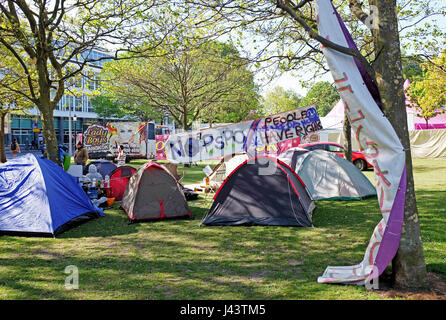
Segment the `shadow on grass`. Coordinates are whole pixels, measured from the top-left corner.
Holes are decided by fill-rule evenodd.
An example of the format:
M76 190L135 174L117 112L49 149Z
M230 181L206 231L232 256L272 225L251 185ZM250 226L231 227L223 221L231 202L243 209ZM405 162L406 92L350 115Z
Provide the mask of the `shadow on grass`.
M442 275L443 281L446 281L446 263L429 263L425 266L427 266L427 270L433 272L440 274Z
M129 220L125 212L118 209L118 210L112 212L105 210L104 211L105 216L100 218L89 221L85 223L67 231L57 236L57 238L63 239L72 238L105 237L119 235L125 235L137 232L137 228L133 225L128 224Z
M414 161L414 165L413 170L414 174L437 173L440 171L446 171L446 162L444 161L434 161L432 158L432 163L431 161L432 166L420 165L418 165L416 160Z
M446 242L445 231L446 233L446 206L445 208L446 191L424 191L416 191L417 204L423 240L423 242L429 241Z
M200 207L190 206L192 214L191 219L185 218L157 220L151 221L143 221L135 223L130 223L130 220L124 210L119 208L121 202L115 202L111 208L106 208L104 211L105 216L100 218L91 220L85 223L75 227L57 236L57 238L67 239L72 238L101 237L105 237L137 233L141 224L146 224L150 225L164 222L173 223L180 223L181 225L186 221L194 221L198 224L207 211L209 209Z
M159 225L145 234L140 232L135 238L121 238L113 245L96 243L95 249L73 251L67 250L57 252L52 248L35 247L27 256L13 256L14 249L8 247L6 251L11 253L10 258L0 258L0 265L9 271L7 278L3 276L2 285L11 291L20 292L19 298L33 299L37 298L64 299L71 298L78 293L103 297L116 297L123 293L122 299L211 299L220 297L254 299L290 299L316 296L324 292L337 291L335 287L318 285L315 281L316 276L321 274L327 264L327 259L334 262L326 253L312 250L319 245L305 246L296 239L296 235L308 228L272 228L210 228L197 233L194 227L185 228L179 225ZM72 292L64 289L65 274L64 270L67 265L77 266L79 270L79 290ZM345 263L345 247L331 248L330 255L342 256ZM363 251L362 245L354 245L348 250ZM304 295L299 295L299 287L308 287ZM268 290L269 286L275 287L280 282L281 290ZM45 273L43 279L41 272Z
M370 198L359 201L316 201L316 209L313 214L313 223L315 227L323 228L326 227L344 229L357 229L360 224L361 228L368 227L374 228L382 218L376 198Z
M211 202L203 206L190 206L195 220L166 220L157 222L128 225L128 218L117 203L110 209L105 210L106 217L88 222L59 236L57 240L49 239L7 238L0 242L2 249L0 256L0 291L9 299L240 299L321 299L380 298L360 287L322 285L315 282L328 265L352 265L361 261L373 229L382 217L376 198L360 201L319 201L313 217L314 228L278 227L198 227ZM417 199L428 270L440 273L446 281L446 264L444 260L444 250L446 223L444 202L446 191L431 191L427 187L417 191ZM79 268L80 276L79 290L64 290L65 275L64 270L67 265L75 265ZM200 168L193 167L197 178L204 176ZM203 202L202 197L191 202Z
M368 240L352 242L350 237L338 237L339 226L345 226L337 212L342 203L336 202L335 208L320 213L319 220L326 230L322 233L315 228L277 227L199 227L198 224L207 211L207 207L190 206L196 220L166 220L158 222L127 225L128 218L117 203L109 210L105 210L106 217L95 220L66 232L56 241L50 239L43 242L27 239L14 240L17 245L6 248L0 259L2 284L14 299L63 299L76 298L78 294L87 299L221 299L297 299L327 297L336 298L339 286L324 286L316 283L317 276L321 275L327 265L345 265L357 263L361 260ZM78 266L80 274L80 288L71 292L64 289L64 268L69 265ZM349 290L363 296L369 294L350 286ZM337 226L331 226L324 219L333 219Z

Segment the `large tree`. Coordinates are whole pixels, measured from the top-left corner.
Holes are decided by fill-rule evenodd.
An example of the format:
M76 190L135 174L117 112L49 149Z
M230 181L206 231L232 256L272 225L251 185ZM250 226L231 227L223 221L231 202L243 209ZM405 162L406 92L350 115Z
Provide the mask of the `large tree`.
M118 102L114 101L107 96L103 95L98 95L91 98L90 100L92 104L92 111L97 114L99 118L105 119L114 118L125 118L127 115L126 111L124 110Z
M441 55L428 62L423 63L423 74L422 78L415 79L410 85L407 90L411 106L415 108L418 117L424 118L426 124L426 128L428 128L429 120L434 117L445 112L446 102L446 50Z
M235 29L246 31L250 34L244 38L263 41L250 46L258 49L252 59L262 63L271 63L275 58L282 69L299 69L303 72L307 72L310 63L313 70L327 69L321 51L321 46L325 46L356 58L362 63L372 80L377 86L382 101L381 107L393 126L406 152L407 184L405 204L404 223L398 252L392 263L396 286L405 287L425 287L426 271L415 193L412 166L403 83L400 32L404 31L409 36L415 35L407 33L411 28L430 18L440 14L444 11L439 1L430 1L428 5L425 1L385 0L369 0L362 4L359 0L335 1L335 5L349 28L360 50L356 50L340 46L320 36L317 31L316 11L312 0L291 1L281 0L265 0L261 1L241 0L213 1L196 0L188 1L201 9L207 18L196 24L205 27L212 21L219 21L223 32L233 35ZM423 35L444 35L441 30L424 25ZM411 40L420 46L424 39L413 36Z
M114 118L128 120L145 122L150 121L162 121L163 117L163 113L146 103L145 99L141 99L141 97L130 95L123 97L120 99L113 98L107 94L95 95L91 100L92 106L92 111L98 114L99 118L106 119Z
M160 10L165 1L145 0L76 0L70 1L60 0L48 1L0 0L0 45L12 54L21 68L20 73L25 75L26 90L16 90L11 87L10 91L15 91L33 103L39 109L43 132L49 158L58 163L57 148L57 141L54 128L53 111L63 95L70 79L79 75L93 64L110 58L102 56L97 58L93 53L98 47L111 48L114 52L111 58L116 58L123 51L132 51L135 47L145 43L147 48L155 48L168 32L176 27L176 17L169 19L171 15L168 9Z
M253 74L247 69L246 62L240 58L237 51L232 47L221 42L188 43L184 41L183 45L170 45L162 46L163 55L158 57L143 57L136 59L106 63L101 73L102 91L114 101L123 101L129 99L136 103L162 115L168 113L183 130L191 128L193 122L198 120L213 121L229 120L229 117L220 117L219 113L223 107L235 113L241 104L243 109L255 107L256 95L256 88L253 82ZM235 120L240 116L232 115ZM249 113L248 109L245 116Z
M269 91L267 91L263 100L263 105L264 113L269 114L274 114L298 108L302 98L299 94L290 89L287 90L280 86L277 86ZM308 105L312 103L306 104Z
M423 58L417 55L413 56L402 56L403 74L404 78L407 79L412 82L423 77L423 68L422 66L424 62Z
M330 83L326 81L322 81L314 84L309 90L304 98L300 101L300 105L303 106L315 104L318 111L319 116L323 117L333 108L340 98L338 93L334 86Z

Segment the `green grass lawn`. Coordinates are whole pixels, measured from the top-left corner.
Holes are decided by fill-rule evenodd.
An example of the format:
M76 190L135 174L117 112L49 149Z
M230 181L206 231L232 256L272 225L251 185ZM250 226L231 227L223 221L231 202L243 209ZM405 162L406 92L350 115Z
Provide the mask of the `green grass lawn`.
M374 228L381 218L376 198L355 202L325 201L318 202L313 218L314 228L272 227L198 227L199 223L211 203L209 197L204 205L191 205L194 220L175 220L150 223L128 224L128 219L117 203L110 209L105 210L106 216L92 221L64 233L57 238L0 237L0 299L382 299L381 295L366 290L362 287L317 284L316 280L323 272L327 265L352 265L360 262ZM446 172L446 159L436 160L418 160L414 160L417 197L426 261L429 270L441 274L446 281L446 191L443 183ZM65 266L74 265L79 268L79 290L65 290ZM202 181L204 164L183 169L180 165L179 171L186 171L184 184ZM139 167L146 161L134 160L129 164ZM374 173L369 171L365 173L370 179ZM189 203L202 202L203 198Z

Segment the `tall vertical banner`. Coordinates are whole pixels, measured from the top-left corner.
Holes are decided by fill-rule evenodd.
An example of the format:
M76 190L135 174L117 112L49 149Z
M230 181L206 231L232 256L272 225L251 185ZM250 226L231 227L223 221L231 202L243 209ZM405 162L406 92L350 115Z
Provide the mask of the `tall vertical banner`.
M322 276L318 278L318 283L340 283L361 285L380 275L390 263L398 250L403 221L406 186L405 152L394 129L377 104L378 100L376 96L377 88L370 81L363 68L355 58L329 48L322 48L337 89L345 105L345 109L361 152L363 152L368 162L374 165L374 176L382 218L374 230L362 262L356 265L339 267L328 266ZM318 31L321 36L341 46L357 49L343 22L336 11L330 0L317 0L318 14Z
M241 122L236 124L194 131L181 134L171 135L166 142L166 155L169 160L173 162L193 162L219 158L230 154L243 152L256 153L269 152L268 147L287 140L300 140L312 135L322 129L322 126L315 105L304 107L250 121Z

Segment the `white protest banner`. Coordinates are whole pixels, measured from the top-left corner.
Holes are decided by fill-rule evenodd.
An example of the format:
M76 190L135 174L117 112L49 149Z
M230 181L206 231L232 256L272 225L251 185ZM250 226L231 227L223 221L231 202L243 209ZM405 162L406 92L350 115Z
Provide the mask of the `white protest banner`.
M378 90L364 71L364 67L352 57L329 48L322 48L338 91L345 105L345 109L353 130L355 138L369 163L373 164L379 205L382 215L382 219L375 228L366 251L362 262L353 266L328 266L322 276L318 278L318 282L327 283L365 284L370 280L377 277L383 272L394 256L398 248L403 220L406 183L405 152L401 143L389 120L384 116L377 103L378 98L372 94ZM330 0L317 0L318 14L318 31L321 36L341 46L357 49L349 33Z
M321 130L322 126L315 105L308 106L258 119L225 126L194 131L170 136L166 143L166 155L168 160L174 162L194 162L211 159L215 159L230 154L244 152L283 141L298 138L302 138L314 132Z

